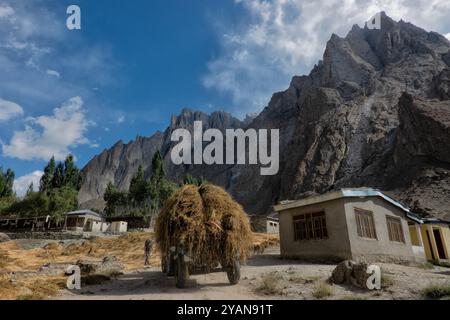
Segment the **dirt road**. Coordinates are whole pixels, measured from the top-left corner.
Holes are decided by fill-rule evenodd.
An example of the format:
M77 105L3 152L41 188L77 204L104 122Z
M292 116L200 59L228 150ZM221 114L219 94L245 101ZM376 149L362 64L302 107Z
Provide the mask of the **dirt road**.
M157 299L172 300L184 299L195 300L214 300L219 299L228 300L232 299L245 300L273 299L422 299L422 289L431 285L450 284L450 269L437 267L430 269L389 264L380 264L383 271L383 290L374 292L361 290L346 286L329 285L325 283L335 266L329 265L305 264L298 261L279 260L279 249L275 248L267 253L250 259L247 266L242 266L242 281L237 286L229 286L225 272L219 272L191 276L187 289L175 289L174 278L169 278L162 274L158 267L125 274L117 279L98 285L86 287L76 293L65 290L54 299L73 300L149 300Z

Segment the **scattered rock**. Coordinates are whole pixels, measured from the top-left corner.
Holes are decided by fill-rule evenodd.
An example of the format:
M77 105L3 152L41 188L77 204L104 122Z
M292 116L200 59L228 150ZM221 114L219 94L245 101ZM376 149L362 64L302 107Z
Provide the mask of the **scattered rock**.
M0 233L0 243L7 242L7 241L11 241L11 240L9 236L3 233Z
M41 274L48 276L57 276L65 274L66 271L70 264L49 263L44 265L39 268L38 273Z
M101 273L115 273L113 272L119 273L123 271L124 267L120 262L115 256L105 256L101 264L99 269L97 271Z
M368 265L365 263L357 263L353 261L348 261L348 260L340 263L334 270L330 279L332 283L337 284L346 284L354 286L360 288L366 288L367 278L368 280L369 275L367 272Z
M76 265L80 267L81 274L84 275L92 275L96 273L100 265L100 262L96 261L78 260L76 263Z
M105 256L101 262L95 261L81 260L77 261L76 265L80 266L81 274L83 275L104 274L117 273L121 273L125 267L121 264L115 256Z

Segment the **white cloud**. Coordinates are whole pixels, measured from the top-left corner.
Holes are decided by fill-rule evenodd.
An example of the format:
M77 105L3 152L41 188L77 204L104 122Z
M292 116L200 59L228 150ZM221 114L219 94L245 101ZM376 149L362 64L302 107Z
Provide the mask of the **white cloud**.
M4 18L8 18L15 14L13 8L6 4L0 4L0 19Z
M25 196L31 183L33 183L34 188L34 192L38 190L40 185L40 180L44 172L40 171L34 171L33 173L17 178L14 182L13 188L17 195L17 196L21 197Z
M86 118L85 111L83 108L83 101L81 97L74 97L65 102L61 107L53 109L53 115L49 116L42 116L35 118L29 118L24 131L15 131L9 144L3 144L3 154L6 156L23 160L31 160L36 159L47 160L54 156L58 160L62 160L70 153L71 148L84 144L90 144L89 140L85 136L86 132L91 123Z
M51 76L53 76L59 79L60 77L60 73L54 70L47 70L46 73Z
M222 51L218 58L209 62L208 71L203 80L204 87L215 89L232 97L235 111L242 115L248 112L262 109L267 103L272 93L286 88L293 75L309 73L314 64L321 59L327 42L333 32L344 37L354 24L362 25L378 12L384 11L395 20L403 19L426 29L443 33L450 29L450 1L446 0L319 0L312 1L296 0L234 0L237 4L243 7L249 16L246 24L230 29L228 25L220 30Z
M445 36L449 41L450 39L450 33L446 33L448 34L445 34Z
M6 18L0 18L0 71L1 97L8 97L12 101L19 98L27 103L27 113L34 114L47 114L51 113L52 108L69 97L81 96L92 104L97 104L99 99L92 90L93 87L103 87L119 81L110 75L118 68L112 53L112 48L104 43L94 44L87 43L84 37L77 37L74 41L73 34L67 31L64 18L66 6L61 0L52 2L39 0L34 1L24 0L0 0L0 13ZM91 117L97 116L100 108L91 108Z
M5 121L7 121L18 116L20 116L24 114L24 112L21 106L13 102L1 99L0 100L0 122Z
M125 116L121 115L122 116L119 116L117 120L117 124L120 124L125 122Z

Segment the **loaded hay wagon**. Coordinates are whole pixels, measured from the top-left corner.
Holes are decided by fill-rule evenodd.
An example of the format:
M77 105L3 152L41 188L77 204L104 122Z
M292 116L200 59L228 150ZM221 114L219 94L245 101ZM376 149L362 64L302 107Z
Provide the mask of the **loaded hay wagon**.
M237 284L240 279L240 267L247 259L251 245L252 235L249 219L241 206L233 200L229 194L221 188L210 184L205 184L200 186L186 185L176 192L166 203L157 220L155 229L157 241L161 254L161 261L162 271L170 276L175 276L177 288L184 288L189 275L199 270L209 272L218 269L219 265L226 271L230 284Z

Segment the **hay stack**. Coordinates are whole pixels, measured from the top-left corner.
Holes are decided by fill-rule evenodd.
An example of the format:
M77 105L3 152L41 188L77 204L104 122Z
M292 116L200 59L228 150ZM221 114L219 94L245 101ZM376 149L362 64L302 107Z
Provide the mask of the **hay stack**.
M234 259L239 259L241 263L245 263L251 246L252 238L249 220L242 207L232 199L230 195L221 188L210 184L206 184L201 186L187 185L178 190L166 203L159 216L156 223L156 236L159 247L163 255L168 252L169 248L183 243L187 254L196 266L202 266L211 268L216 267L219 262L224 266L230 266Z

